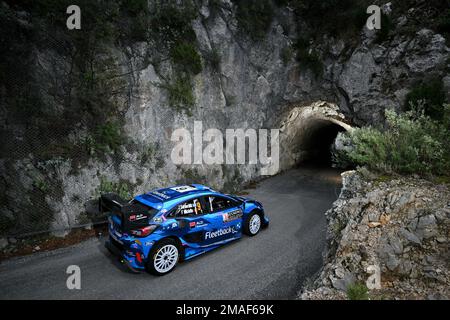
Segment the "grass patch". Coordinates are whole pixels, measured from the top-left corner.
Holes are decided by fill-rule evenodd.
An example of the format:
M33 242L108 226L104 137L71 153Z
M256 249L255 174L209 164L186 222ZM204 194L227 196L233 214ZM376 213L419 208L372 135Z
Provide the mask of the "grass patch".
M361 283L356 283L348 286L346 293L349 300L368 300L369 298L368 289L365 284Z

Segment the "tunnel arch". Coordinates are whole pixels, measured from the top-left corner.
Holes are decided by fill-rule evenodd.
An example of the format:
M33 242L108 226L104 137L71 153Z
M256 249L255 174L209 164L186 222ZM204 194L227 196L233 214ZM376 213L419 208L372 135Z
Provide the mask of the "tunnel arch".
M309 162L328 164L331 160L330 147L339 132L347 131L351 131L352 127L341 112L336 104L323 101L318 101L308 105L296 105L282 118L280 128L280 170L288 169L302 163Z

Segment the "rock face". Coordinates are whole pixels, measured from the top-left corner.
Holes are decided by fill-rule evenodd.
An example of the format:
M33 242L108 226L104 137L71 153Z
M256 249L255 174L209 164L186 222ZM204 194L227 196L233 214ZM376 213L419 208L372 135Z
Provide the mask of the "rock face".
M112 97L122 115L120 124L129 142L120 147L120 157L106 156L99 158L93 157L79 165L78 156L41 161L26 147L27 130L9 119L8 106L0 102L1 128L13 140L1 155L0 166L5 206L0 209L0 216L4 226L0 233L22 233L28 231L38 231L49 228L59 234L65 234L67 228L87 221L84 214L86 202L95 198L105 181L126 187L130 194L141 193L153 188L180 183L204 182L215 188L231 190L260 176L260 165L175 165L170 158L174 143L171 139L172 131L184 127L192 133L194 120L202 120L204 129L215 128L223 131L228 128L280 128L285 124L286 134L281 133L280 139L284 144L282 169L286 169L302 158L298 143L309 131L304 121L289 125L289 118L295 113L306 114L315 101L325 101L334 107L332 118L354 125L381 123L384 109L389 107L400 108L408 91L415 82L430 74L443 75L448 65L449 50L443 37L428 29L418 30L417 34L399 35L381 44L376 43L374 34L364 29L353 41L358 44L350 48L340 39L324 37L323 41L313 44L313 49L321 54L323 62L323 76L317 77L309 70L300 66L294 56L282 59L283 48L291 48L297 37L293 12L286 8L278 8L264 41L256 42L239 36L235 3L223 0L217 14L211 19L208 1L199 1L199 17L191 22L197 39L196 44L202 57L203 70L192 79L195 104L190 113L172 108L164 81L173 77L173 66L168 59L153 61L158 49L152 43L136 42L125 47L112 47L107 50L120 77L120 88L127 88ZM69 87L67 73L70 69L69 63L56 48L45 48L32 44L35 60L32 72L40 86L40 95L49 110L61 111L62 106L50 93ZM73 144L77 139L86 139L86 131L82 123L74 123L67 127ZM218 53L220 67L216 70L210 66L207 57L213 49ZM3 8L23 23L21 16L3 3ZM432 225L432 219L428 218L420 223ZM425 226L422 238L430 235Z
M450 295L449 241L450 229L450 191L447 185L433 185L427 181L410 178L396 178L386 181L365 178L363 174L353 171L349 171L342 174L344 186L338 200L334 203L333 208L326 212L328 223L328 247L325 257L325 264L314 284L302 293L301 299L339 299L347 297L345 293L349 286L358 283L365 284L371 275L370 268L380 269L381 287L369 290L370 298L407 299L448 299Z

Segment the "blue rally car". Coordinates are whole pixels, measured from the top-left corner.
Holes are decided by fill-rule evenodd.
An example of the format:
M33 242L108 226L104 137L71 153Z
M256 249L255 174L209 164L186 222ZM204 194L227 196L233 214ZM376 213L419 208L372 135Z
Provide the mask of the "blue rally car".
M129 202L112 193L105 194L100 197L100 211L108 213L109 225L109 238L106 243L106 247L113 253L120 256L122 261L133 271L145 270L156 275L164 275L173 270L179 261L186 260L214 249L222 245L242 237L242 233L252 236L256 235L262 227L268 226L269 220L265 216L262 204L257 201L237 196L222 194L202 185L195 184L191 185L178 186L156 190L137 196Z

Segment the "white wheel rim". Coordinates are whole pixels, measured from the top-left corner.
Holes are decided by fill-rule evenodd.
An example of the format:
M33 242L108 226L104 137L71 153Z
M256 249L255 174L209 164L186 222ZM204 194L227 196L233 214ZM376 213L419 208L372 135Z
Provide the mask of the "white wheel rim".
M256 214L251 217L249 225L249 229L251 233L251 234L255 234L259 231L261 224L261 220L258 214Z
M169 271L176 265L178 258L178 249L173 245L165 245L158 250L154 259L154 264L155 270L161 273L165 273Z

